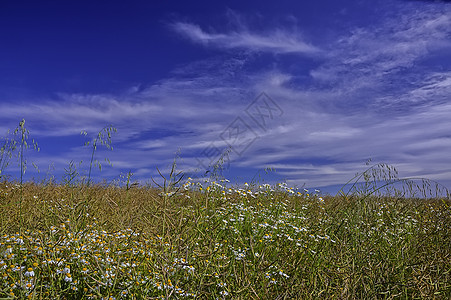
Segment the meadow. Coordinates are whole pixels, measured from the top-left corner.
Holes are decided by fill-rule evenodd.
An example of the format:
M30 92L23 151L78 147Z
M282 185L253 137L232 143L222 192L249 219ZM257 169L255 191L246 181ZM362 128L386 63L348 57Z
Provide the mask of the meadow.
M223 178L196 179L184 178L174 164L171 173L153 185L132 184L130 172L123 182L95 183L90 180L97 145L110 145L108 131L103 130L92 142L92 154L88 177L82 177L71 167L62 181L24 182L23 178L13 180L3 177L0 186L0 299L330 299L451 299L451 203L448 191L439 195L440 188L423 179L418 184L413 180L399 180L394 168L384 164L374 165L355 177L336 196L323 195L319 192L293 188L281 183L272 185L255 182L238 186ZM15 145L5 140L1 157L4 163L16 151L19 165L25 167L23 147L27 145L28 132L23 128L16 131L19 137Z

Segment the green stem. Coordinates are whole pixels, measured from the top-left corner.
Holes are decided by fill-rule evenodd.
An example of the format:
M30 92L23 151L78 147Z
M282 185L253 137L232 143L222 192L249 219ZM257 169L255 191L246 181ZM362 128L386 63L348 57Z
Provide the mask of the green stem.
M94 142L93 147L90 163L89 171L88 176L88 180L87 185L89 188L90 184L90 181L92 168L94 156L96 148L97 141L97 137Z

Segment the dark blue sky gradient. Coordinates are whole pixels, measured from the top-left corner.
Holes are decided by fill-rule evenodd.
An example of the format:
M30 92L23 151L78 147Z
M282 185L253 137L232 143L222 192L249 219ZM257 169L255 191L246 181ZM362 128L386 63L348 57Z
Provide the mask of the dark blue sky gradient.
M323 29L349 26L349 21L342 11L358 11L359 15L353 15L353 23L370 22L372 17L365 10L365 6L351 6L344 9L340 1L323 1L296 3L288 0L286 5L282 5L278 2L264 2L257 4L246 1L229 1L223 4L206 1L183 2L179 1L166 2L144 1L63 1L18 1L2 1L0 12L0 38L4 47L0 47L0 84L7 88L27 88L41 93L62 92L109 92L124 89L130 85L145 82L153 82L167 75L177 66L213 55L218 51L200 48L184 43L173 33L167 31L168 23L180 19L198 23L202 26L227 26L226 14L228 10L238 10L252 15L250 27L260 28L273 23L275 19L282 19L289 26L296 26L309 28L304 34L314 42L317 35L333 35L332 29L329 33Z

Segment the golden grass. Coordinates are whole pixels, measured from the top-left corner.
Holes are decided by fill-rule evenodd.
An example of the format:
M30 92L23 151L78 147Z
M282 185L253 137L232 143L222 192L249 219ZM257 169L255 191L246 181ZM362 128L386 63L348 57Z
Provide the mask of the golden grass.
M76 186L23 184L0 182L0 276L0 298L59 299L154 299L158 298L233 299L384 299L412 298L447 299L451 298L451 211L449 199L409 199L389 197L323 197L303 191L299 193L283 184L256 186L244 189L227 186L225 181L196 183L189 181L175 194L148 187L136 186L128 189L109 185ZM21 200L22 208L17 205Z

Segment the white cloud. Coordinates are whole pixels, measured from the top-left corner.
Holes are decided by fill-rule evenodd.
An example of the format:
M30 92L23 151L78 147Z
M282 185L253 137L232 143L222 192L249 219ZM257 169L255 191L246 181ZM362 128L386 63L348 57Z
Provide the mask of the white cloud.
M183 22L178 22L171 25L173 29L180 34L188 38L193 42L200 43L206 46L211 46L224 49L243 49L255 52L266 52L279 54L286 53L294 53L311 55L321 52L318 48L302 40L299 34L288 32L282 29L278 29L260 33L252 32L242 27L239 31L235 31L224 33L210 33L202 30L200 26L195 24Z
M386 162L394 165L399 169L401 177L426 176L432 179L449 180L445 175L449 173L451 142L451 121L448 117L451 113L449 105L443 105L414 113L399 118L384 120L373 120L375 124L363 126L365 118L371 117L362 115L360 120L355 117L343 118L337 122L332 114L325 117L323 124L317 123L311 134L302 135L294 128L282 136L274 134L262 137L256 145L245 154L240 164L248 167L253 166L260 169L268 166L273 167L290 182L300 185L304 183L310 186L321 186L344 183L343 181L352 178L356 172L366 169L364 162L369 158L373 158L374 162ZM347 123L349 135L340 136L324 139L311 139L317 131L333 134L336 126L341 126ZM274 151L267 153L260 150L273 147ZM314 163L304 163L307 161L317 161Z
M384 18L381 22L369 27L352 29L350 34L343 35L335 42L330 43L329 51L325 51L329 59L319 67L310 71L311 77L320 82L329 82L340 84L340 88L350 92L363 88L370 89L378 86L388 80L400 80L392 76L403 76L402 72L416 67L419 61L435 51L451 51L451 9L446 7L442 10L432 8L417 11L408 6L404 8L398 8L397 14Z
M375 111L403 110L406 112L414 107L423 108L449 102L451 91L451 72L432 72L429 74L422 74L423 78L415 80L413 86L409 89L404 89L402 93L400 92L383 96L375 97L375 102L372 104Z

